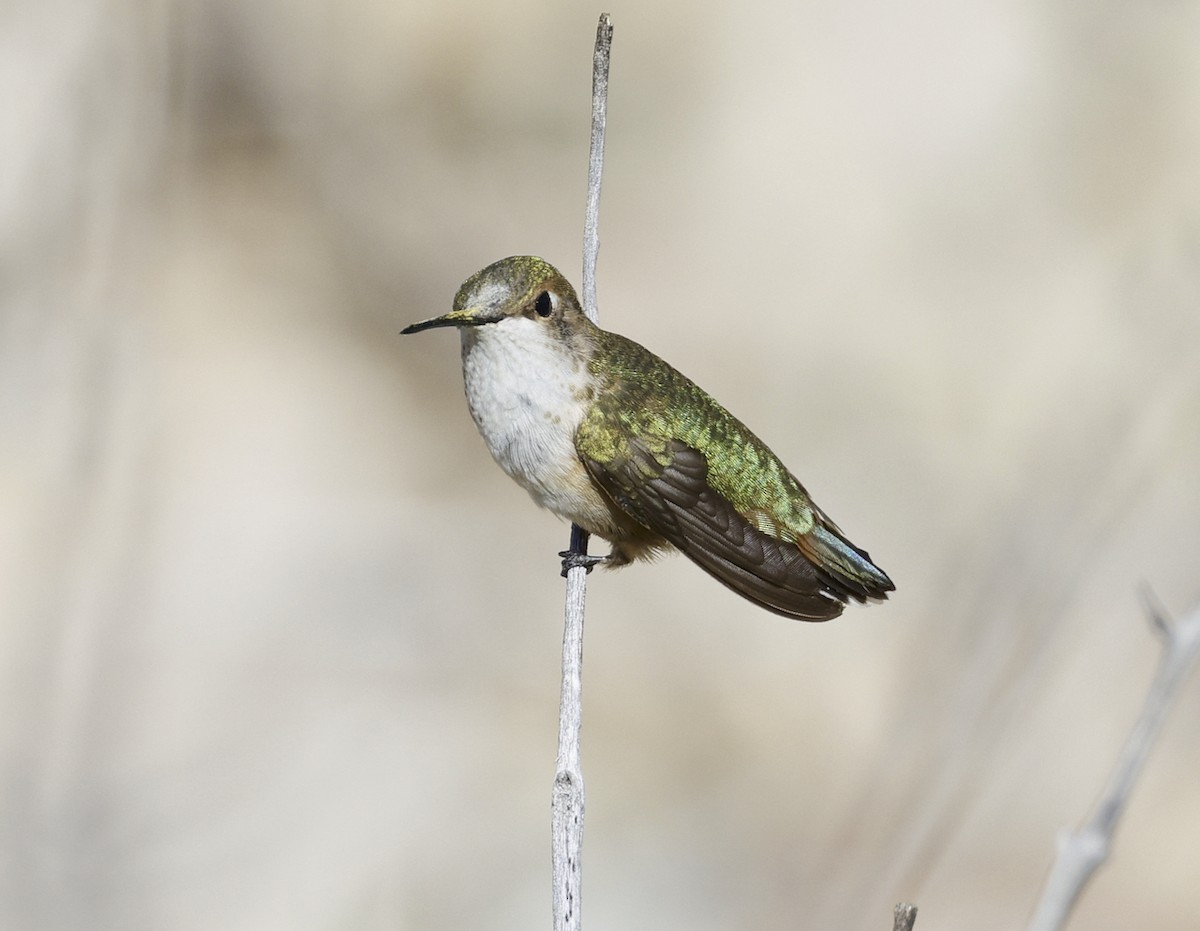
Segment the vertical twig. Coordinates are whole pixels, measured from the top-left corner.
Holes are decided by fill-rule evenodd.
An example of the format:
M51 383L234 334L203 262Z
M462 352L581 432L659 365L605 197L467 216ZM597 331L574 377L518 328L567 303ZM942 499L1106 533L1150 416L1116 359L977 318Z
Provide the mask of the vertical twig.
M894 924L893 931L910 931L914 928L917 911L917 907L909 903L898 903L894 909Z
M567 571L558 749L552 803L552 871L554 931L578 931L581 927L581 859L585 796L579 749L582 708L582 648L587 570L578 566ZM598 248L598 218L602 171L609 63L612 33L611 19L607 13L600 15L594 51L592 115L587 202L585 216L582 299L584 312L593 322L597 320L595 270ZM588 534L574 524L571 529L570 551L586 554Z
M597 309L595 271L599 246L598 221L603 165L610 52L613 31L609 14L603 13L599 19L593 57L593 90L587 200L585 212L582 303L585 314L593 323L597 322Z
M1063 927L1087 883L1108 855L1116 827L1158 732L1173 701L1200 653L1200 606L1178 624L1171 625L1147 598L1148 613L1164 643L1160 664L1140 715L1121 752L1118 762L1092 817L1079 831L1065 835L1060 841L1058 854L1029 927L1029 931L1057 931Z
M586 570L580 566L567 572L558 747L552 802L552 858L553 914L555 931L577 931L581 926L581 858L585 795L579 748L582 707L582 649L586 578ZM585 553L587 533L572 525L571 550Z

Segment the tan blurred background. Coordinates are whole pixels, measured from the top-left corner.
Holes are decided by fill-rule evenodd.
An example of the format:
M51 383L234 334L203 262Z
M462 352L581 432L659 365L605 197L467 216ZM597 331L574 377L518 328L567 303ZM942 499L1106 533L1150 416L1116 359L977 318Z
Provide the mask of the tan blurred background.
M7 929L524 929L549 927L549 803L555 745L562 592L556 557L568 534L494 467L465 410L454 335L397 336L403 324L444 311L463 277L504 254L538 252L578 277L595 7L577 3L46 1L0 11L0 690L0 927ZM821 626L784 621L739 600L680 558L590 579L585 680L585 918L592 929L884 929L897 899L920 903L920 930L1020 928L1053 855L1056 831L1084 818L1138 710L1159 653L1136 601L1141 581L1180 614L1200 597L1200 8L1192 3L749 3L611 3L616 28L599 286L602 322L656 349L749 422L899 585L893 601ZM1077 927L1192 931L1200 925L1200 682L1192 682L1175 710Z

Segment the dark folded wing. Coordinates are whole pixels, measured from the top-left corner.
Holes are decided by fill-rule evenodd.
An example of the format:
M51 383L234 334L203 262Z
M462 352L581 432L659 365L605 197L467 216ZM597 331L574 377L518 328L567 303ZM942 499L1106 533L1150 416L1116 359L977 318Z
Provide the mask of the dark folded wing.
M605 464L583 455L589 474L623 511L644 526L662 536L719 581L758 605L781 615L811 621L829 620L842 613L845 598L879 597L839 563L861 561L864 556L832 531L817 524L804 540L782 540L758 529L739 513L729 501L708 484L708 462L699 451L679 441L671 441L658 459L638 440L631 440L621 456Z

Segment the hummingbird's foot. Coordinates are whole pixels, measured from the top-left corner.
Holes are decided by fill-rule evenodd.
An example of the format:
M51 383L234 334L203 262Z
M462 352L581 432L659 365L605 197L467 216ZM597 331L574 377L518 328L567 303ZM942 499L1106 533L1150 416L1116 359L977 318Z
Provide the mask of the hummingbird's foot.
M584 554L568 549L557 554L562 558L562 577L566 578L570 569L583 568L589 573L595 565L606 561L608 557Z

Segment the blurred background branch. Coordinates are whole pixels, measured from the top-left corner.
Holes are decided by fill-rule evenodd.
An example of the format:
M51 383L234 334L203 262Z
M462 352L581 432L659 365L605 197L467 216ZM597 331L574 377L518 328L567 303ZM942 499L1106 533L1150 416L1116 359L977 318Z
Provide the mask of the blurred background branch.
M1122 750L1116 766L1092 816L1082 828L1061 838L1057 857L1029 926L1030 931L1057 931L1065 926L1082 893L1096 871L1109 857L1115 831L1157 736L1200 652L1200 605L1177 624L1168 619L1151 596L1147 593L1147 613L1162 641L1162 658L1139 717Z

